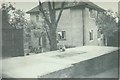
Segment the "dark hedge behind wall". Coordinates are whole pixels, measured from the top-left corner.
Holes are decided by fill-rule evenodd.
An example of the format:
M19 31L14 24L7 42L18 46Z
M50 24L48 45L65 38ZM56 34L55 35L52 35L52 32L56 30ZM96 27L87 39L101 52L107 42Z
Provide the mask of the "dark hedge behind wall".
M16 29L11 26L8 22L4 20L4 16L3 15L2 22L2 55L3 59L5 57L10 57L23 56L24 55L23 42L23 29Z

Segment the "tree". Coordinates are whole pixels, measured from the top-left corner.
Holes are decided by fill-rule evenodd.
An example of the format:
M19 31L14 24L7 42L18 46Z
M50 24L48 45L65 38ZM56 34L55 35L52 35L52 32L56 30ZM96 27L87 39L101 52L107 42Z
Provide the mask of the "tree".
M113 11L109 10L105 11L104 13L98 14L98 17L96 19L96 23L100 32L102 33L100 34L104 34L106 40L108 40L110 36L111 38L114 34L114 32L118 30L118 27L116 21L116 15L115 17Z
M56 30L60 19L62 14L65 3L66 2L61 2L61 5L60 10L58 16L56 16L55 2L49 2L41 3L39 0L39 10L43 17L45 21L45 24L48 24L46 25L44 25L44 27L46 31L50 46L50 50L52 51L57 49L57 45L56 34ZM44 4L48 5L47 6L47 9L45 9Z
M11 12L15 12L15 14L18 14L20 10L15 9L11 3L3 3L2 6L2 33L3 39L2 37L3 43L3 54L7 54L5 56L9 55L12 56L17 56L24 55L23 42L23 29L19 29L18 31L17 27L19 26L18 24L22 23L21 20L17 21L16 22L16 23L13 22L15 21L11 22L11 18L13 20L16 20L16 19L15 17L11 17L11 14L14 14Z
M9 11L14 10L16 9L13 7L14 6L9 3L3 3L2 5L1 3L2 9L2 14L3 18L2 16L3 20L3 21L8 22L9 22L10 14L9 16Z
M27 20L25 18L25 13L21 10L17 9L10 12L10 18L9 23L14 27L17 29L23 28L27 27Z
M2 12L4 16L4 19L2 20L5 20L13 26L11 27L15 27L17 29L22 28L26 26L27 26L27 20L25 18L25 14L22 10L18 9L14 9L16 8L10 3L4 3L0 6L2 6Z
M37 23L31 20L32 21L28 21L27 24L27 26L24 30L25 34L24 32L24 36L25 44L29 44L27 46L31 47L29 49L33 52L42 52L43 48L42 47L41 41L42 37L46 34L44 27L40 26L42 25L40 21L40 23ZM39 46L35 47L34 48L31 44L31 38L34 34L34 38L35 37L39 39ZM33 35L31 35L32 32Z

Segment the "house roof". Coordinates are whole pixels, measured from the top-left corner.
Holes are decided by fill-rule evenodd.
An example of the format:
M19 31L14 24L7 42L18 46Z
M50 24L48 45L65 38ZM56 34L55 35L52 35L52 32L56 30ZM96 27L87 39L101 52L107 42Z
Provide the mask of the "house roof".
M80 2L66 2L64 8L64 9L67 8L71 8L80 6L85 7L91 8L99 11L106 11L104 9L93 3L89 1L87 2L82 1ZM26 12L27 13L34 13L39 12L39 5L37 5L37 6ZM56 2L55 5L56 10L59 10L61 7L62 2ZM46 3L48 2L44 2L43 5L45 7L47 7Z
M37 6L26 12L26 13L30 13L39 12L39 9L38 4Z

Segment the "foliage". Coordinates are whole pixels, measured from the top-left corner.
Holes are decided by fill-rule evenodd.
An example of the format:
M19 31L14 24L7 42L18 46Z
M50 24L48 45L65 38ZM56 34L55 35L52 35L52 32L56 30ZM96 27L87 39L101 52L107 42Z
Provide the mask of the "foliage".
M32 21L28 22L28 25L26 29L27 33L31 33L31 31L33 31L35 36L39 38L40 36L41 38L42 34L45 34L45 30L43 26L42 27L40 23L37 23L31 20Z
M25 18L25 13L23 11L19 10L15 10L13 11L12 11L8 14L10 14L10 18L9 22L12 26L17 28L17 29L21 28L25 28L27 25L27 20Z
M31 20L31 21L28 21L27 26L24 30L25 31L25 42L27 42L31 53L32 52L33 53L34 52L34 53L40 53L41 52L42 48L41 48L41 45L39 44L39 46L38 47L34 47L30 44L31 43L31 37L32 35L31 34L34 34L34 35L36 38L39 38L39 42L41 38L45 34L45 31L44 28L41 25L40 23L37 23ZM40 42L39 43L40 43Z
M102 33L100 34L104 34L105 38L107 41L107 46L118 46L118 33L119 29L117 21L118 17L117 13L114 14L114 12L110 10L107 11L101 14L98 14L98 19L97 17L96 22L100 32Z
M22 10L16 9L15 8L11 3L4 3L0 6L2 6L2 11L5 17L5 19L3 20L5 20L11 24L11 25L17 29L26 27L27 26L27 22L26 24L27 20L25 18L25 14Z
M9 14L8 14L10 10L15 10L15 8L13 7L14 6L9 3L3 3L2 5L1 3L2 9L2 14L4 14L4 20L9 21Z
M99 29L100 32L101 30L101 33L105 35L107 37L112 36L114 31L115 31L119 28L117 28L116 17L113 16L113 11L109 10L103 13L98 14L98 16L96 20L96 23Z

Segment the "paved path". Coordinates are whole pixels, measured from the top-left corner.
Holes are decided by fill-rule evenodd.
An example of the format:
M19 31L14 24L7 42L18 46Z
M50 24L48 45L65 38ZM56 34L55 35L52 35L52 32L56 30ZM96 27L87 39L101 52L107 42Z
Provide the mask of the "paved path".
M3 74L6 75L11 76L9 77L20 78L37 78L39 74L39 76L40 76L54 72L60 70L71 67L72 65L73 67L72 63L73 64L87 60L98 57L102 55L108 54L112 52L117 50L119 48L113 47L108 47L92 46L82 46L84 47L80 47L69 49L68 49L64 52L55 51L43 53L44 54L39 54L31 55L23 57L17 57L3 60Z

